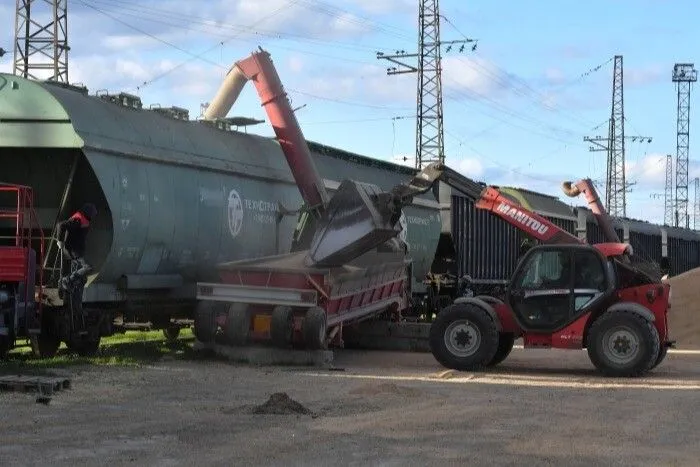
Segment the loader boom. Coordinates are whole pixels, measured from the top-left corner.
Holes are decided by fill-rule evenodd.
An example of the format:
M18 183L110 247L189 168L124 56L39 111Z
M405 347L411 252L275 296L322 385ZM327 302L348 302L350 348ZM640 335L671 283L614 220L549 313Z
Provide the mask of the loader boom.
M511 201L504 196L494 187L487 187L482 192L480 196L475 203L476 209L484 209L490 211L515 227L545 244L579 244L584 242L582 240L560 228L545 218L534 213Z

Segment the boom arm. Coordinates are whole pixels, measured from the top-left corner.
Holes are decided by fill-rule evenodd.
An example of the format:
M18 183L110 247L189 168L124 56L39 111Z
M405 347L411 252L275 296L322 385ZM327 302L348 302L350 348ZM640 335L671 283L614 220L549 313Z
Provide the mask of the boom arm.
M487 187L482 192L475 204L476 208L490 211L522 231L532 236L545 244L572 244L583 243L582 240L560 228L543 217L524 208L512 202L505 197L494 187Z

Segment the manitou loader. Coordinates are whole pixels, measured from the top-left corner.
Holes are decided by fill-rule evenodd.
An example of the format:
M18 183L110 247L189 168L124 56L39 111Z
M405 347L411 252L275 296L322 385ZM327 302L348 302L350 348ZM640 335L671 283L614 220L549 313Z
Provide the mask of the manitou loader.
M590 360L605 375L623 377L640 376L660 364L673 343L668 338L667 313L670 307L670 285L663 280L656 280L632 265L630 258L633 254L631 245L621 243L589 179L575 183L565 182L562 189L569 197L584 194L608 242L591 245L561 229L546 219L513 203L490 186L477 195L476 207L488 210L539 241L540 245L533 247L522 256L508 284L504 300L488 296L458 298L449 306L440 311L430 330L429 340L432 353L444 367L462 371L473 371L496 365L504 360L512 350L515 339L522 338L525 348L587 349Z

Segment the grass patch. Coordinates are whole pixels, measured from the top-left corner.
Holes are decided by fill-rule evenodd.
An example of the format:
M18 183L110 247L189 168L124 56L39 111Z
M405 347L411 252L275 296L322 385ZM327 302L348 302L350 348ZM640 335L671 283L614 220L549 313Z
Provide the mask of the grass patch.
M90 366L113 366L134 367L159 361L165 357L174 360L195 360L210 359L206 352L195 352L192 347L195 339L190 329L186 328L181 331L179 338L174 343L168 343L164 337L162 331L128 331L123 334L102 338L100 348L95 356L89 357L81 357L71 352L62 344L56 356L48 359L41 359L34 357L28 347L17 348L10 352L8 359L0 364L0 374L49 374L51 369L62 369L71 367Z

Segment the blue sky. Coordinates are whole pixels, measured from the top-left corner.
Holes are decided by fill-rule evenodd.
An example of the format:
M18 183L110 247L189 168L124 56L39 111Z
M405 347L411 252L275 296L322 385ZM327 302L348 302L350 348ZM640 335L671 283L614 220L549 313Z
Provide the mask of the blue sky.
M478 38L477 51L443 53L445 149L448 164L472 177L489 183L519 186L559 196L560 181L585 177L604 181L605 153L588 151L583 135L606 135L610 108L613 55L624 56L626 135L653 136L652 143L627 143L628 180L637 181L628 197L628 216L657 222L663 219L663 201L650 195L663 192L665 154L676 152L676 92L670 76L675 62L694 62L700 34L696 26L697 2L653 0L530 1L526 2L441 0L442 39ZM71 0L70 5L70 81L86 83L91 92L101 89L137 93L145 103L187 107L195 118L201 105L213 97L228 67L260 45L270 52L295 107L306 138L369 156L393 161L414 157L416 75L387 76L385 62L376 59L376 51L417 50L417 0L214 0L205 3L180 0ZM230 114L265 118L252 85L246 88ZM13 4L0 5L0 47L12 50L14 19ZM690 151L691 203L693 196L692 179L700 173L700 164L695 163L695 113L691 108ZM0 71L11 71L10 53L0 60ZM273 135L266 124L249 128L250 132ZM700 99L695 88L691 104Z

